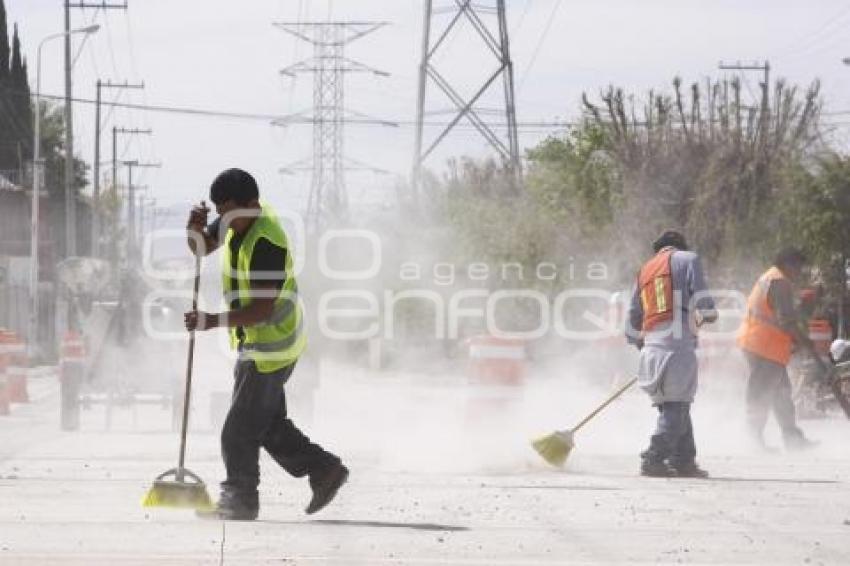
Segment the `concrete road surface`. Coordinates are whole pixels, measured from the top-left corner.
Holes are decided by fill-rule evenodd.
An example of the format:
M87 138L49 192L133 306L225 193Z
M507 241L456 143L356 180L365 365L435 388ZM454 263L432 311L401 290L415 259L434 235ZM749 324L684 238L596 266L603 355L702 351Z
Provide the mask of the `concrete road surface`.
M12 416L0 417L0 564L284 564L387 565L724 564L850 564L850 426L840 416L802 423L823 444L808 454L754 455L735 442L734 411L694 410L702 465L712 472L711 480L649 479L637 476L637 457L654 418L644 398L636 391L583 435L565 470L548 469L526 445L531 421L543 432L557 422L570 421L605 391L560 404L545 400L554 396L525 391L520 426L480 417L482 410L504 415L497 396L469 395L443 383L405 388L363 376L336 383L324 379L316 394L310 433L346 458L353 474L335 502L321 513L309 518L302 511L310 495L306 481L288 478L264 458L261 519L250 523L199 521L190 512L142 508L139 503L155 475L175 464L178 438L169 428L169 411L154 407L117 411L107 432L102 409L87 411L80 432L59 432L56 378L45 377L31 383L33 403L13 406ZM207 480L212 496L222 472L215 435L202 399L194 411L189 466ZM379 416L370 403L394 409Z

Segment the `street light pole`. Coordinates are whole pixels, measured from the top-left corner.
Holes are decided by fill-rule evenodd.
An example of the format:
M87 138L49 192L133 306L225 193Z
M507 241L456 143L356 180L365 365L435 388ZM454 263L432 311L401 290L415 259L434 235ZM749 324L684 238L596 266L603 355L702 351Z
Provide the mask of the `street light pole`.
M72 74L70 19L70 9L69 4L66 0L64 7L64 58L65 104L64 108L65 128L64 190L65 204L65 258L76 255L76 205L73 192L74 181L73 129L72 106Z
M38 223L39 217L39 202L42 160L40 153L40 128L41 60L42 48L47 41L79 33L92 34L98 31L100 25L92 25L86 27L48 35L39 43L37 51L36 86L34 121L33 160L32 200L31 209L31 238L29 288L30 300L28 338L28 346L30 359L35 352L38 326L38 280L39 266L38 259L39 237Z

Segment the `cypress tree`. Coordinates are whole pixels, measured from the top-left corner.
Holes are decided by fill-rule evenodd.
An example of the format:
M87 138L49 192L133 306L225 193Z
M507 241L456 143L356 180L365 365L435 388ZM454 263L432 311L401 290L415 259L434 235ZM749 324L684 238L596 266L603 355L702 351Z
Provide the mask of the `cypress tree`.
M8 33L7 24L7 18L4 0L0 0L0 82L4 81L8 75L10 67L10 54Z
M0 0L0 171L8 168L11 155L10 151L14 146L10 133L11 128L8 90L9 86L10 56L7 22L7 17L4 0Z
M10 73L8 83L10 87L7 107L11 113L11 118L13 129L13 150L17 159L25 159L29 157L32 135L32 115L30 102L27 72L24 60L22 56L17 24L14 25ZM21 155L17 154L20 147Z
M20 50L20 43L18 33L17 24L15 24L13 34L11 60L9 66L9 78L14 81L15 75L20 73L22 69L22 60Z

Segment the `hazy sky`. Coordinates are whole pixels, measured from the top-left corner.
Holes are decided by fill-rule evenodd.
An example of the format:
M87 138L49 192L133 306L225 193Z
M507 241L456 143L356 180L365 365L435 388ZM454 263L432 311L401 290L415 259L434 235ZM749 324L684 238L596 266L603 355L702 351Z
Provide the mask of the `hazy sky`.
M345 142L349 156L405 176L410 168L423 2L416 0L250 0L129 0L129 11L72 10L73 27L98 22L103 28L82 47L74 69L74 95L93 99L96 79L145 81L146 91L105 92L105 98L159 105L278 115L311 108L312 77L304 75L294 80L279 76L279 69L311 54L311 48L272 26L273 21L332 19L387 20L391 25L350 45L348 56L393 74L388 78L351 75L346 84L346 105L365 113L402 122L398 128L350 126ZM611 83L641 95L650 88L668 90L672 76L681 75L686 83L722 75L718 61L769 59L775 75L803 84L821 77L828 111L850 110L850 69L840 62L850 51L850 2L833 0L521 0L507 1L516 76L518 113L520 122L575 118L582 90L594 93ZM111 157L111 125L154 129L153 137L123 138L118 149L123 158L162 162L163 168L144 172L142 181L162 204L204 198L211 178L224 167L239 166L254 172L265 194L278 205L297 206L306 193L309 177L280 175L279 167L310 155L311 127L276 128L265 122L115 110L104 123L103 157ZM9 23L18 22L35 89L35 49L40 39L63 28L62 0L6 0ZM493 61L472 42L469 27L451 42L438 64L464 94L469 94ZM60 39L45 46L42 75L43 93L62 94L62 44ZM397 178L358 172L348 177L351 200L377 199ZM76 153L91 163L93 157L94 113L89 105L75 105ZM429 164L438 169L450 154L486 155L486 145L466 127ZM530 147L546 133L538 129L520 129L520 146ZM428 108L439 111L450 106L433 91ZM755 93L759 76L748 73L746 85ZM828 117L843 135L842 115Z

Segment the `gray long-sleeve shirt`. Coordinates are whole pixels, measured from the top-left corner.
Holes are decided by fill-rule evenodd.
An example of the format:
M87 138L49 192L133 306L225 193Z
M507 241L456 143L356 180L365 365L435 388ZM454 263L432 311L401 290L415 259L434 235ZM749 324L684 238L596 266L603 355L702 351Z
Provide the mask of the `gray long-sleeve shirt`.
M708 322L712 322L716 317L715 302L709 294L699 256L693 252L676 250L671 257L671 275L674 297L673 320L662 323L644 335L643 340L645 345L654 345L674 349L682 347L696 348L697 338L692 328L693 309L700 311L701 316ZM641 325L644 316L639 287L635 284L632 295L626 325L626 339L631 344L637 344L641 337Z
M626 337L630 343L639 344L641 339L644 343L640 354L637 374L639 386L648 394L654 404L669 402L692 402L696 393L698 382L698 363L695 353L697 338L691 325L691 309L697 310L707 322L712 322L717 316L713 299L707 292L707 287L698 255L687 251L675 251L671 257L671 276L674 296L673 307L674 318L659 325L641 337L640 329L642 325L643 311L639 289L637 283L632 296L626 330Z

